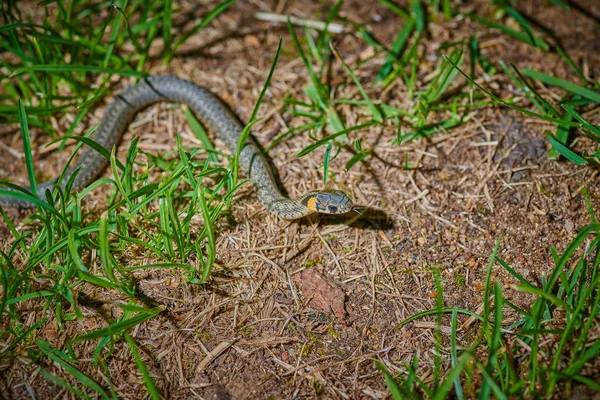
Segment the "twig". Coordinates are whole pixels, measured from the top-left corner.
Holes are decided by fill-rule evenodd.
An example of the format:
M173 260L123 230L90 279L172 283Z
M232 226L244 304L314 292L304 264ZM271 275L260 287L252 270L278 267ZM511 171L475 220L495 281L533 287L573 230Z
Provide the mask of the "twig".
M326 30L331 33L342 33L349 32L349 28L337 23L331 23L327 24L322 21L309 19L305 19L292 16L261 12L255 13L255 18L259 20L277 23L285 24L288 20L294 25L317 29L318 30Z

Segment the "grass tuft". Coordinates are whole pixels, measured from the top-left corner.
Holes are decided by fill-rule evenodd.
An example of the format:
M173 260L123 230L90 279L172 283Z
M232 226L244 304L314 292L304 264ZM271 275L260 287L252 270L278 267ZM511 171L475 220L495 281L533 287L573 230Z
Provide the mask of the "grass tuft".
M151 398L161 397L128 331L158 316L163 309L149 309L139 304L135 274L139 269L179 268L189 282L199 284L208 282L216 256L217 222L226 211L224 205L240 186L233 184L232 171L214 165L217 161L212 147L207 162L198 157L198 149L186 149L178 138L176 151L168 155L148 156L150 163L142 169L136 138L132 141L124 162L89 138L96 126L81 136L74 136L89 109L107 93L110 76L143 77L150 46L160 33L172 32L172 3L164 1L99 3L84 0L77 2L57 1L40 3L39 7L56 7L53 12L47 12L43 25L21 22L19 10L3 3L3 16L7 22L0 30L0 49L11 54L19 61L0 61L8 75L0 77L6 93L0 105L0 122L20 123L26 165L33 195L26 193L7 183L0 194L33 202L37 209L25 222L27 229L20 232L1 207L0 214L14 236L9 252L0 254L1 284L0 318L6 323L2 335L6 344L0 352L0 360L15 357L17 349L28 348L40 355L34 360L41 365L51 362L63 369L60 377L42 367L41 376L77 398L115 398L113 388L94 381L81 371L81 362L71 351L65 352L39 339L31 344L31 337L52 320L63 331L68 321L85 318L78 302L82 283L127 300L119 320L106 319L106 326L68 340L68 349L84 341L98 340L94 361L103 368L108 383L112 381L107 365L112 353L104 350L124 338ZM110 161L112 177L99 179L77 193L71 190L74 175L51 195L37 198L34 166L29 130L31 126L44 128L62 148L69 138L77 141L71 160L82 145L89 146ZM21 311L29 303L41 304L52 316L29 324L21 319ZM107 204L103 210L87 210L81 206L89 192L103 186ZM142 249L151 253L163 262L142 265L129 265L126 257L132 249ZM65 113L73 113L75 117L63 137L57 137L47 116L58 118ZM234 1L226 1L209 12L204 20L191 30L196 32L227 9ZM163 181L158 183L149 182L148 170L162 171ZM108 17L100 25L94 14L104 7L108 8ZM172 50L184 44L188 37L174 34ZM194 215L201 215L202 223L199 229L190 229ZM129 40L138 51L137 55L123 50ZM12 97L17 107L6 104ZM207 187L207 178L215 185Z
M437 349L435 365L450 363L451 367L439 385L439 367L433 367L434 385L428 385L418 376L416 364L405 366L406 373L394 378L382 364L377 365L383 371L389 391L394 399L411 398L447 398L453 386L453 394L458 399L474 397L506 399L516 397L547 398L558 395L569 397L572 382L576 381L595 391L599 389L594 372L584 366L600 356L600 339L590 334L600 308L600 227L595 223L583 228L560 256L553 250L555 266L549 278L539 285L529 282L498 257L500 241L496 244L487 269L483 313L476 316L481 323L477 338L469 343L458 335L460 309L442 307L441 285L438 277L436 308L410 316L400 325L405 325L426 315L436 315L436 347L441 337L442 314L450 314L450 354L442 357ZM504 293L513 290L531 294L535 298L529 310L520 309L504 298ZM492 280L492 272L496 266L505 270L520 283L506 286ZM474 392L466 393L462 382L473 380L474 373L482 383ZM519 313L520 317L511 323L510 311Z

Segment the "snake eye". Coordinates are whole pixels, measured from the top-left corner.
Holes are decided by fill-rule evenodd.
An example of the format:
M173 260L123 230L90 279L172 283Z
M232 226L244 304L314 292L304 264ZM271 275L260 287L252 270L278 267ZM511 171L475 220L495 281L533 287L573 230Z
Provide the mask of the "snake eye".
M328 206L329 211L332 213L336 213L337 211L337 207L335 206Z

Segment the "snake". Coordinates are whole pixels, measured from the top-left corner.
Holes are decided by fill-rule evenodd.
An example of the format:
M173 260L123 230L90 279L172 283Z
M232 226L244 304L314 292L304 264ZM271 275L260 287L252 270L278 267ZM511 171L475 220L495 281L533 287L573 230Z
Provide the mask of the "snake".
M237 117L222 100L205 88L190 81L173 76L161 75L147 77L125 88L111 100L91 138L110 152L119 142L121 137L136 114L143 109L158 102L180 103L188 106L195 115L218 137L223 140L230 152L235 154L244 126ZM253 136L249 135L239 155L239 166L253 184L259 200L269 212L282 219L293 220L315 213L330 214L343 214L356 210L351 199L344 191L324 188L313 190L296 198L287 198L279 188L270 164ZM79 191L94 181L106 167L109 161L101 154L90 147L82 147L78 161L66 171L60 185L63 189L71 176L77 172L72 183L72 190ZM0 199L0 205L21 208L33 208L35 203L22 198L3 195ZM58 182L56 178L36 186L37 197L43 200L46 190L52 190ZM31 194L29 187L22 188ZM10 191L16 189L4 187Z

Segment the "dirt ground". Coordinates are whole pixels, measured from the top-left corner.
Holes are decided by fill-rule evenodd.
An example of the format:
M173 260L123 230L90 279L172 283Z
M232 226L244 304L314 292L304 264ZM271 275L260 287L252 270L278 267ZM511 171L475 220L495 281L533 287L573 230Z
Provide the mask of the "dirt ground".
M372 149L374 155L345 174L344 165L353 154L343 149L331 165L336 186L349 191L357 202L373 209L364 219L348 224L342 219L309 219L290 223L269 215L248 185L233 202L232 217L218 224L218 264L208 286L187 284L183 272L172 270L135 273L142 292L166 311L131 331L156 382L166 398L244 399L289 398L386 398L386 385L373 360L381 360L395 373L418 355L422 372L432 368L434 353L434 317L425 317L398 329L398 324L415 313L435 307L434 268L440 267L445 304L480 312L487 264L497 239L501 238L499 256L534 284L552 269L550 246L563 250L579 229L590 222L581 193L586 188L596 210L600 210L600 186L596 169L547 160L548 143L542 132L553 127L505 108L477 109L464 126L405 144L391 145L397 131L394 123L353 133L350 138L362 137L363 147ZM152 73L177 75L208 87L228 103L242 120L248 120L272 61L280 35L284 38L282 56L260 113L265 119L255 127L254 134L265 147L279 132L307 121L290 117L283 100L288 96L305 99L302 89L309 81L307 71L298 57L286 27L254 20L253 15L259 10L322 20L328 6L307 0L253 1L238 3L188 43L166 69L158 59ZM543 53L466 19L431 22L424 43L419 86L435 67L441 45L478 35L483 54L495 63L501 60L568 79L577 80L557 53ZM541 0L519 3L519 9L534 19L552 40L558 40L590 77L600 77L600 2L580 0L568 20L561 9ZM306 135L298 133L268 153L290 197L322 185L323 148L302 159L294 156L311 141ZM162 152L175 146L174 132L191 142L195 141L180 107L157 105L140 114L127 134L121 153L134 135L141 135L140 149ZM48 384L25 354L0 367L0 392L11 398L29 398L30 390L39 398L49 398L61 392ZM381 43L390 46L399 29L399 18L374 1L346 1L340 15L365 25ZM126 346L120 342L108 364L117 392L124 398L139 398L144 385ZM399 79L387 90L375 85L375 77L385 59L382 54L355 71L372 99L407 110L411 105L406 99L406 88ZM69 322L63 332L50 322L38 336L59 347L69 338L107 324L96 309L84 307L87 319ZM336 35L334 46L350 66L371 55L369 46L352 33ZM41 153L48 138L34 129L37 165L50 175L58 171L66 155ZM506 299L527 308L531 299L509 287L516 281L497 266L492 277L503 285ZM0 176L14 176L26 183L26 169L2 147L0 151ZM90 359L96 343L76 346L82 370L101 383L107 383ZM104 303L107 312L117 312L114 295L83 285L81 294ZM500 73L485 84L504 97L515 95L515 87ZM359 108L342 105L337 109L349 127L367 119ZM318 303L319 289L324 287L344 301L325 311ZM21 149L16 126L4 126L0 138L3 145ZM466 347L473 338L478 324L463 325L457 341ZM28 302L22 314L33 321L51 314ZM181 15L203 15L209 7L183 2ZM119 261L131 265L154 262L148 255L123 256ZM329 76L334 88L347 74L336 61ZM335 96L360 99L355 85L344 85ZM485 2L467 2L461 9L490 13ZM86 208L103 207L103 192L86 202ZM87 121L91 126L103 112L99 107ZM211 351L219 355L206 366L201 363ZM131 81L114 78L115 91ZM448 343L449 319L444 319L444 341ZM596 151L581 138L577 148ZM11 236L3 224L0 231L3 242ZM9 214L16 220L23 218L13 209ZM406 159L415 169L403 169ZM558 98L549 88L542 93Z

